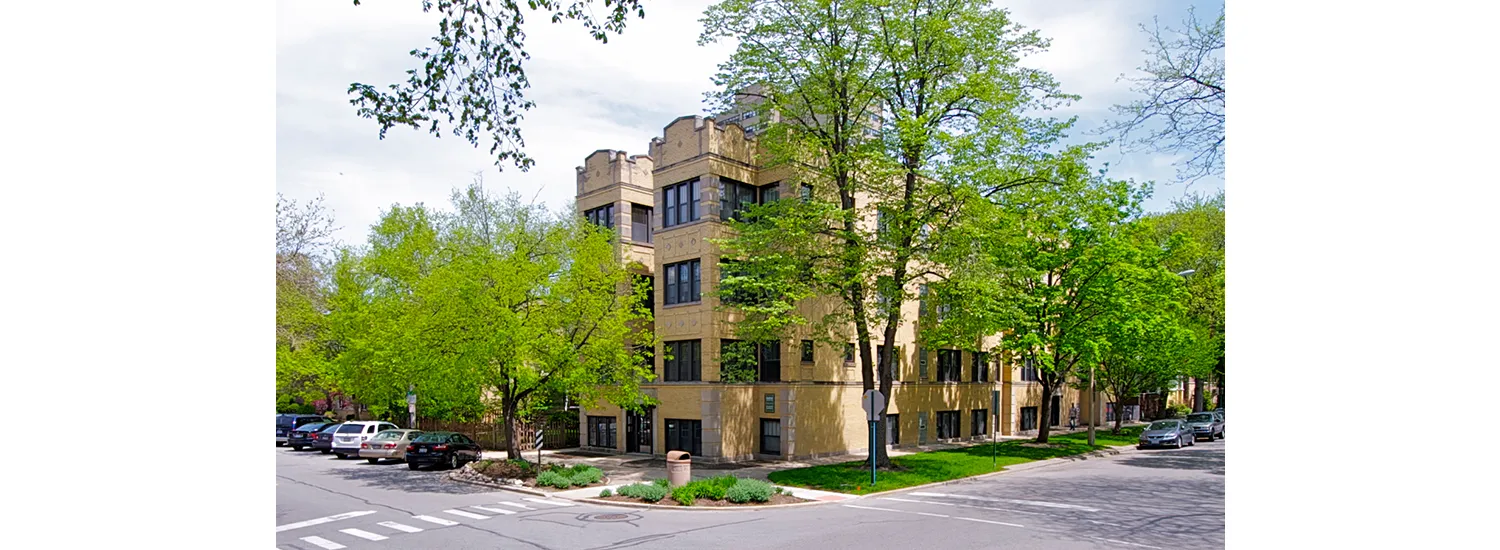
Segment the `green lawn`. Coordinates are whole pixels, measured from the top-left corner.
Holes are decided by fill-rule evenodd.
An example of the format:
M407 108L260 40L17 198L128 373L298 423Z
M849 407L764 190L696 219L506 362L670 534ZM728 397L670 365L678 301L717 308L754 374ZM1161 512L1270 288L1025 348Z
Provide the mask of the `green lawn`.
M877 484L871 486L869 461L843 463L770 472L768 479L777 484L856 494L867 494L1001 471L1006 466L1032 461L1080 454L1114 445L1134 444L1140 432L1140 427L1124 429L1121 435L1110 435L1108 428L1096 430L1096 446L1087 445L1087 433L1050 437L1050 442L1061 446L1053 448L1024 447L1030 441L1009 441L996 444L984 444L961 449L932 451L896 457L891 460L903 471L880 471Z

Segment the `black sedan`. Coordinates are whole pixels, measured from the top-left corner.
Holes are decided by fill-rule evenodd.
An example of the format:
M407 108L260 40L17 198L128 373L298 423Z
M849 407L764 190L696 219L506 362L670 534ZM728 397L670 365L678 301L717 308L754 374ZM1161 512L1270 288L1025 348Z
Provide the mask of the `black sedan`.
M415 470L424 465L445 465L450 468L457 469L465 463L479 460L483 451L478 444L463 434L452 432L425 432L412 441L406 448L405 458L409 468Z
M334 433L342 423L329 423L314 434L311 445L311 448L318 450L324 454L332 452L333 438Z
M331 424L327 422L314 422L316 423L305 424L288 433L287 445L295 451L300 451L305 448L312 447L317 433Z

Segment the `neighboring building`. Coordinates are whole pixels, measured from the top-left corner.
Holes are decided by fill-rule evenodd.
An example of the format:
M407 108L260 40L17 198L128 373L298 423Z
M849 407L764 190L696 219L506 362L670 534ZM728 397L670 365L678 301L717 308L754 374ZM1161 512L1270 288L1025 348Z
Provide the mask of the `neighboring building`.
M654 362L655 380L642 387L661 404L638 415L612 405L580 411L584 448L662 456L669 450L685 450L701 461L776 460L868 452L868 428L860 405L862 390L858 360L849 348L817 342L807 326L757 351L756 383L721 383L719 357L723 345L733 342L735 313L721 310L713 292L720 277L720 254L709 239L728 236L724 218L734 216L743 205L799 196L803 189L784 183L786 171L758 169L752 158L755 142L739 124L689 116L674 120L650 143L648 156L608 150L594 151L577 170L577 209L588 220L618 229L623 261L638 262L637 275L652 278L657 349ZM1034 432L1040 411L1040 387L1029 370L993 353L920 347L912 323L899 327L887 442L900 447L938 442ZM1088 410L1076 390L1066 390L1051 403L1053 425L1066 427L1072 405ZM917 299L903 304L903 319L916 319L923 305ZM800 307L813 319L829 304L810 299ZM992 427L991 394L1000 390L1000 425ZM737 120L754 120L765 115L745 106L731 115ZM974 346L985 351L998 347L998 337Z

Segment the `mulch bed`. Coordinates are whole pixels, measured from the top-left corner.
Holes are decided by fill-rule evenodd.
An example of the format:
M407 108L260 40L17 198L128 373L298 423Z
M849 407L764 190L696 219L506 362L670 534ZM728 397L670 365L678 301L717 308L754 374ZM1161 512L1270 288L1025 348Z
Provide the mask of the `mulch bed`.
M725 500L695 499L692 507L733 507L793 504L807 502L813 502L812 500L781 494L774 494L768 502L761 503L751 502L740 504ZM592 497L600 500L620 502L651 504L670 506L681 506L681 504L668 496L655 503L649 503L637 498L618 495L613 495L608 497Z

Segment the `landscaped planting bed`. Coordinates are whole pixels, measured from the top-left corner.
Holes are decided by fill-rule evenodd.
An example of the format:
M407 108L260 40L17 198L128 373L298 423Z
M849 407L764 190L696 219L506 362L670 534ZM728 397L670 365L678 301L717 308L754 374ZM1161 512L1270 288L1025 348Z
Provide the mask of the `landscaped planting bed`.
M724 475L708 479L696 480L676 488L669 488L667 479L658 479L648 483L640 483L619 487L617 491L603 490L598 498L610 501L670 505L709 507L722 507L791 504L811 501L796 497L780 488L760 480L737 478L731 475Z
M605 480L602 470L594 466L551 464L540 468L535 464L522 459L510 460L482 460L468 464L458 475L473 480L503 485L522 486L544 490L555 491L605 485Z

